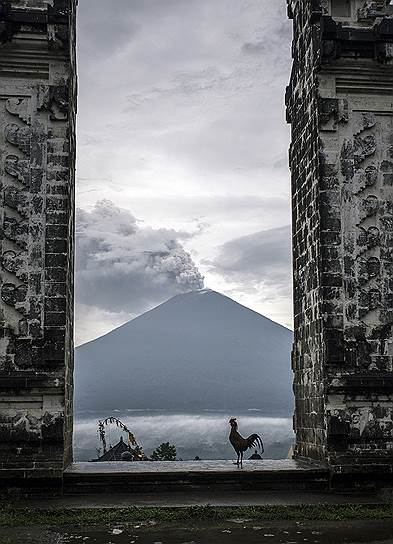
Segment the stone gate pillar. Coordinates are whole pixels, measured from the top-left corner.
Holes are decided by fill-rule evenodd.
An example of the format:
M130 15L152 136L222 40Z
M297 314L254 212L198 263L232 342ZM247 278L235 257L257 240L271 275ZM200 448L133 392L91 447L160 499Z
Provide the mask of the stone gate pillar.
M327 462L333 475L358 472L365 474L393 472L393 185L393 8L389 1L339 0L288 0L289 15L294 25L292 76L286 96L288 119L292 126L290 161L292 177L295 340L293 353L294 387L296 402L294 425L297 438L296 457Z
M0 280L0 488L61 489L63 468L72 461L73 302L73 255L76 69L75 56L75 0L0 0Z

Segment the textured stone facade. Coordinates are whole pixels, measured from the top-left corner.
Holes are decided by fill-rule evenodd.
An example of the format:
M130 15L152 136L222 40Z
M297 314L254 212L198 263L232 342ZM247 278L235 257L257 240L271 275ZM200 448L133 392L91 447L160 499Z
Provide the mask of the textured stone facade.
M73 313L73 262L76 64L75 59L75 0L0 0L0 231L1 235L0 250L0 480L9 487L21 487L26 478L42 487L45 480L52 489L61 486L63 469L72 460Z
M288 120L292 126L290 161L292 177L295 339L293 353L294 387L296 402L294 425L297 437L296 457L326 461L334 472L373 471L393 470L393 8L388 1L341 0L288 0L289 15L294 24L293 67L287 98Z

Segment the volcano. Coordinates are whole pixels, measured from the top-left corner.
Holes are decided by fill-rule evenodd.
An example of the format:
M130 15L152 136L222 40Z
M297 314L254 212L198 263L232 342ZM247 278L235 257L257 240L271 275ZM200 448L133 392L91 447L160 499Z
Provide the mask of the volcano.
M292 379L290 364L292 332L284 327L213 290L205 289L175 296L164 303L105 335L76 349L75 372L75 411L143 409L172 410L230 410L259 410L268 416L290 416L293 410Z

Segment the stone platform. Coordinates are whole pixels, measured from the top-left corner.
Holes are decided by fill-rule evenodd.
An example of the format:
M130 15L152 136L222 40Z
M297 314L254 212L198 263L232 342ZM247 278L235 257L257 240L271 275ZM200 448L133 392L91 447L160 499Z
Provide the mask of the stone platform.
M151 462L114 462L92 463L74 463L64 473L64 495L82 495L108 493L131 493L135 494L188 491L213 491L218 492L233 491L304 491L323 492L329 489L329 474L326 468L318 465L301 463L291 460L265 460L261 461L244 461L244 469L240 469L230 461Z

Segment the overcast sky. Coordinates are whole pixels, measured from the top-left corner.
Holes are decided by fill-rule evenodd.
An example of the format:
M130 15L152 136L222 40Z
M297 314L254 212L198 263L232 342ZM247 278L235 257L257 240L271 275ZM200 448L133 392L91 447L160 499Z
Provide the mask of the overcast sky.
M77 203L77 275L76 344L92 339L108 331L176 294L205 286L219 291L284 325L291 326L289 171L287 165L289 129L285 122L284 93L289 76L291 27L283 0L79 0L79 80Z

